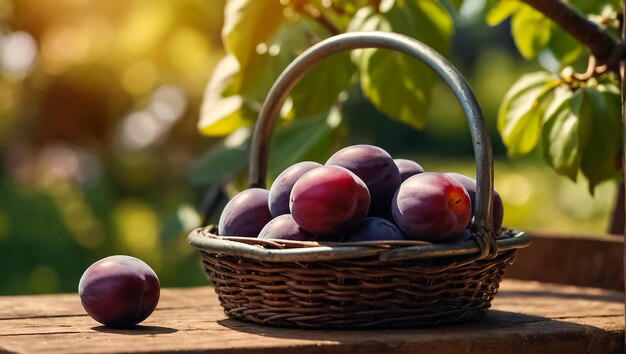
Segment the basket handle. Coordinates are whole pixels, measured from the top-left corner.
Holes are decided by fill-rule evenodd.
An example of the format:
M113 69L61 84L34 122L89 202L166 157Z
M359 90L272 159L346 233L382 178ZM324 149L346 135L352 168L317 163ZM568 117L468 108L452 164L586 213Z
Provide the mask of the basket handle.
M427 45L410 37L394 33L378 32L351 32L330 37L316 44L297 57L281 74L270 90L264 103L253 133L249 170L250 187L265 187L270 137L282 105L297 82L320 61L336 53L355 49L372 48L385 48L405 53L420 60L436 72L447 84L455 95L468 121L475 156L477 185L474 229L472 235L479 244L481 251L477 258L493 257L497 252L496 234L493 229L492 220L493 176L493 156L491 142L482 112L474 95L466 81L454 66L445 58Z

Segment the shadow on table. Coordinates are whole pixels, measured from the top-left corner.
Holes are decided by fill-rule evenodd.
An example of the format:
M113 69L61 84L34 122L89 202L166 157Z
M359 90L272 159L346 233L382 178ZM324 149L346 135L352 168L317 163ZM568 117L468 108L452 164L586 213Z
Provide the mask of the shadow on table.
M104 326L100 326L92 327L92 331L93 330L104 333L109 333L131 335L170 334L178 332L178 330L170 327L154 326L137 325L130 328L120 329L122 328L112 328Z
M622 339L615 337L610 333L602 328L543 317L512 312L495 310L490 310L486 316L481 319L465 323L424 328L402 329L324 330L284 328L260 325L233 319L225 319L216 322L221 325L232 330L268 337L287 339L320 340L326 340L331 342L361 344L374 341L411 342L416 345L422 343L444 342L461 348L472 343L479 346L501 341L507 341L513 344L518 341L525 344L526 348L534 342L549 343L558 343L569 339L560 337L580 334L579 340L584 341L586 337L595 336L606 336L607 345L622 346ZM450 344L455 342L459 340L459 344Z

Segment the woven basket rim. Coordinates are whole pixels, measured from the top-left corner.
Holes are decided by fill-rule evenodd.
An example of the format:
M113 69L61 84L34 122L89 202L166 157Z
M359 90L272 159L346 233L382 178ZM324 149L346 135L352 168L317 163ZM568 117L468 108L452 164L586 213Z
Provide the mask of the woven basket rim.
M474 240L452 243L444 243L438 244L421 241L367 241L347 243L281 240L261 239L249 237L223 236L215 235L215 225L209 225L192 231L188 236L189 243L198 250L208 252L248 258L261 261L280 262L299 262L337 260L374 256L378 256L381 261L393 261L413 259L424 259L455 256L465 256L478 255L481 250L479 244ZM529 235L523 231L510 229L500 233L497 237L498 253L514 249L527 247L531 241Z

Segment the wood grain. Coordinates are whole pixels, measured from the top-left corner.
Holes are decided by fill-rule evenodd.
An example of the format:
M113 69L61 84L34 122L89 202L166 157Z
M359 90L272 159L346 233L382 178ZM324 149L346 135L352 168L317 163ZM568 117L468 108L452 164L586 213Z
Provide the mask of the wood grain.
M489 315L481 321L467 324L425 329L382 331L332 331L285 329L259 326L226 319L211 287L162 290L162 299L155 313L138 328L130 330L112 330L101 326L86 315L76 294L34 296L0 297L0 352L37 353L45 352L68 353L159 353L176 351L182 353L361 353L369 354L403 353L569 353L617 353L623 350L623 293L604 290L555 285L525 281L505 280Z

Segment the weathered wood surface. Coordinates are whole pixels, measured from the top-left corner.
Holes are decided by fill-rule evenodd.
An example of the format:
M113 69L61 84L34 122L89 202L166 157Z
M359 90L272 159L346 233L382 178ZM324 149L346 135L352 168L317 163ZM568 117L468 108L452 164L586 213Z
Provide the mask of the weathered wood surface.
M506 280L494 303L494 308L486 318L474 323L427 329L383 331L330 331L283 329L259 326L226 319L211 288L169 289L162 290L162 299L154 314L136 330L113 330L100 326L85 314L77 294L12 297L0 297L0 352L108 353L113 352L156 353L165 352L198 353L373 353L377 354L434 353L623 353L623 294L604 290L553 285L535 282Z
M529 232L533 241L530 247L518 250L516 261L507 271L507 277L512 278L591 287L622 291L624 290L624 274L623 259L624 237L620 235L578 235L574 236L547 232Z

